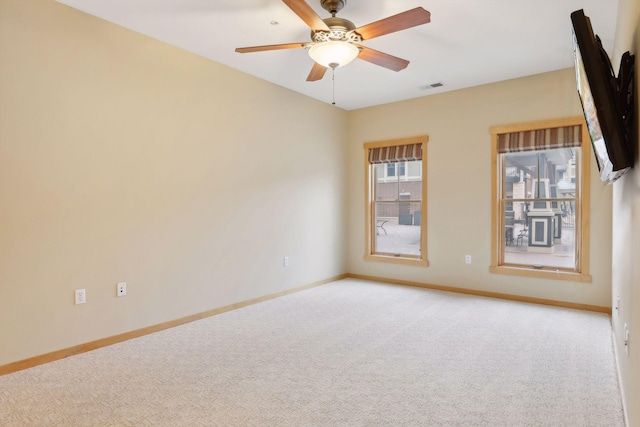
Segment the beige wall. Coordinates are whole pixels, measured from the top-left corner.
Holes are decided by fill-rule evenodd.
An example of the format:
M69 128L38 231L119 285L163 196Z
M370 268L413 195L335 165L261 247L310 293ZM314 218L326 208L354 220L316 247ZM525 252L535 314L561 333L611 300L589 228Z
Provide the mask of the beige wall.
M1 0L0 5L0 299L0 365L63 348L329 278L346 272L344 248L346 199L346 112L265 82L95 18L49 0ZM88 303L73 306L73 290L86 287ZM115 298L116 282L128 282L128 296ZM289 255L291 267L283 268L282 258Z
M618 365L629 426L640 426L640 350L640 267L638 261L640 257L640 175L638 154L640 147L637 138L633 143L635 154L635 167L613 185L613 233L612 299L620 298L619 308L612 316ZM615 48L611 59L617 72L621 56L626 50L636 54L636 67L638 67L638 47L640 43L640 0L620 0ZM626 323L630 332L628 354L624 345L624 327ZM636 84L636 100L640 99L640 92ZM640 112L636 110L636 126L639 121ZM638 74L636 69L636 83L638 82Z
M592 162L591 197L591 265L592 283L580 283L489 274L491 239L491 150L489 128L493 126L582 115L573 69L559 71L350 112L349 117L349 207L348 270L352 273L441 285L608 307L611 303L611 188L599 183L595 162ZM429 268L364 261L364 187L363 142L414 136L423 134L430 136L427 150L428 162L428 250ZM472 265L464 265L465 254L472 254Z

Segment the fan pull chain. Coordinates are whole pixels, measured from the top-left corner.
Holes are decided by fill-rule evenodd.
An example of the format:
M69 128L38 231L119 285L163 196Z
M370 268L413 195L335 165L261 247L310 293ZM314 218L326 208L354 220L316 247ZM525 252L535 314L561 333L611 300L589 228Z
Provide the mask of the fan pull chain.
M335 69L336 68L332 69L332 105L335 105Z
M338 66L338 64L336 63L330 63L329 66L331 67L332 71L332 105L335 105L335 70Z

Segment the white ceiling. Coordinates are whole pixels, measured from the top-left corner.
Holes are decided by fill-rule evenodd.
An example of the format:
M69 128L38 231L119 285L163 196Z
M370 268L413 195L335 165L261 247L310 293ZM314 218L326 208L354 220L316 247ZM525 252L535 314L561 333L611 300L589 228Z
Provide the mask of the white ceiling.
M590 17L594 32L600 36L608 53L612 53L618 5L618 0L349 0L338 16L350 20L358 27L419 6L431 12L431 23L362 42L365 46L411 61L407 69L396 72L359 60L335 71L335 99L337 107L350 110L402 100L565 68L573 66L570 13L581 8ZM306 82L313 63L305 48L241 54L233 50L238 47L310 41L310 31L306 24L280 0L56 0L62 3L130 29L327 103L332 102L332 78L329 70L319 82ZM330 16L320 5L320 0L306 0L322 19ZM424 88L439 81L445 86L435 89Z

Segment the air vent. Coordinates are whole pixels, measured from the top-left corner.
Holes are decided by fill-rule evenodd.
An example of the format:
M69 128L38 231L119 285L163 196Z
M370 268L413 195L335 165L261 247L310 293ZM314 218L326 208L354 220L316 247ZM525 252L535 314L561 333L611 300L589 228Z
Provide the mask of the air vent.
M422 90L428 90L441 87L445 85L444 84L440 82L436 82L428 85L422 86L419 88Z

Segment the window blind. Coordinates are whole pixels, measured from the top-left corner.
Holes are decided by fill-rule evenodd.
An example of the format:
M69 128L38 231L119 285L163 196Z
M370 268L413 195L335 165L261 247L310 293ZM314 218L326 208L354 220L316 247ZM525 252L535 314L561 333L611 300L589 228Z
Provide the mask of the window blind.
M580 147L582 142L582 133L581 126L578 125L574 126L569 126L510 133L502 134L498 134L498 153L520 152L538 150L559 148Z
M415 143L417 144L400 145L394 146L373 148L369 149L369 162L372 164L389 163L409 161L416 161L422 159L422 143Z

